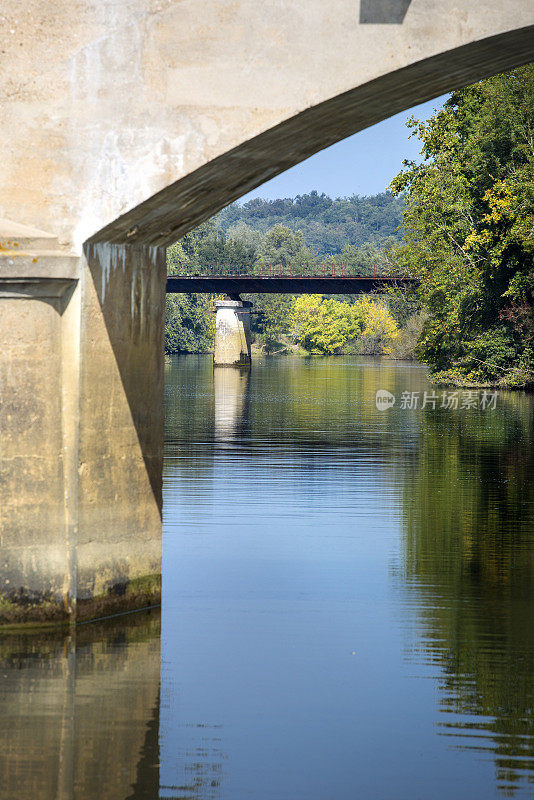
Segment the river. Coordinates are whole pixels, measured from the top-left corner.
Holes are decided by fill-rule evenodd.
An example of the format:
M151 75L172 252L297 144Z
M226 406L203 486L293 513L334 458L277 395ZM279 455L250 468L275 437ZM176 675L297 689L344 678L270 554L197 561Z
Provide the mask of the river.
M13 633L0 639L3 722L0 743L0 798L231 800L468 800L534 796L534 398L524 393L433 391L420 365L351 357L258 359L250 372L213 367L207 355L169 358L166 367L166 422L164 479L163 600L161 619L157 610L79 627L76 642L50 633L37 640ZM384 389L393 406L377 409L376 396Z

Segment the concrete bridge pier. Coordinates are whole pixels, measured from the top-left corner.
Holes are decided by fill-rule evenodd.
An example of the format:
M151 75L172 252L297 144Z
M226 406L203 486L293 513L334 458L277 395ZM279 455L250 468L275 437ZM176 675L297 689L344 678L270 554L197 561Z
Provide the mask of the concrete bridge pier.
M166 266L164 248L129 245L89 245L81 256L69 250L51 233L0 219L0 625L42 622L71 622L158 603L160 595L161 555L161 479L163 432L163 339Z
M250 312L252 303L238 299L226 298L214 302L216 313L216 321L215 342L213 362L215 366L250 367L251 358Z

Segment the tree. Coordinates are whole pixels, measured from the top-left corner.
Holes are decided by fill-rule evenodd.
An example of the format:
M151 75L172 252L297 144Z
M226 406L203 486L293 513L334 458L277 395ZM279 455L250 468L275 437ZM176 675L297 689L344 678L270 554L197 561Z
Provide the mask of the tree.
M239 224L245 224L264 235L275 225L280 224L294 232L301 231L304 243L321 256L340 253L344 247L353 246L359 247L369 242L379 245L389 237L399 238L402 224L403 198L393 196L391 192L385 192L375 196L363 197L355 195L345 198L332 199L326 195L313 191L294 198L270 200L256 198L243 204L234 203L222 211L217 217L217 224L225 233Z
M253 312L251 322L251 330L256 339L263 347L266 353L270 353L287 348L287 338L290 332L293 297L287 294L252 294L244 296L253 303Z
M390 353L390 345L398 336L398 328L386 304L380 301L374 301L364 295L358 299L354 306L355 311L362 323L362 328L360 348L360 352L370 355L376 355Z
M354 339L363 330L363 323L359 314L354 306L319 295L301 295L294 300L291 318L294 338L309 352L317 354L331 354L339 352L345 343Z
M211 297L205 294L171 294L166 296L165 335L165 352L170 354L177 353L196 353L207 352L212 348L214 339L214 315L210 313Z
M294 233L288 226L277 224L268 231L257 251L256 263L257 271L264 273L272 270L275 274L279 273L288 274L305 274L311 272L316 261L316 255L311 249L304 245L303 234L298 230Z
M407 162L392 183L393 192L406 196L404 243L394 253L399 267L421 278L419 297L428 314L417 351L439 380L469 384L486 383L521 386L534 381L534 319L532 313L534 294L534 65L529 65L454 92L441 111L425 123L412 119L409 124L422 142L422 163Z
M165 325L165 352L170 354L177 353L200 353L209 351L213 347L214 335L214 318L209 312L212 296L198 293L186 294L178 293L166 296ZM209 266L209 258L213 256L213 251L218 247L221 235L213 220L208 220L186 235L167 249L167 270L170 275L186 271L201 271Z

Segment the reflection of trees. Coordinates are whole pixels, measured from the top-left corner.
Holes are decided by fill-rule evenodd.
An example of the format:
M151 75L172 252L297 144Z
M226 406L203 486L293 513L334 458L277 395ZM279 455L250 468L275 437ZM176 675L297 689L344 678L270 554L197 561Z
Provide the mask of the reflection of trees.
M254 365L246 381L237 373L227 379L236 381L235 392L227 392L226 413L232 417L233 435L236 441L243 432L251 445L257 443L261 446L253 452L255 460L260 463L264 453L269 467L269 450L262 450L261 444L268 439L270 448L278 442L290 442L296 453L308 443L317 452L324 445L326 456L331 449L350 446L355 450L382 451L395 448L398 423L393 416L379 413L381 427L373 425L376 417L375 395L377 390L386 387L399 396L403 390L420 390L426 384L420 370L412 370L413 376L408 380L404 368L393 362L379 362L363 358L317 358L307 359L283 357L270 360L261 366ZM214 384L212 360L209 356L183 356L169 359L166 368L165 439L169 455L192 456L186 468L194 474L199 465L194 453L200 449L206 458L218 436L215 427L216 417L223 418L224 406L222 394ZM351 360L369 366L349 368L345 365ZM418 434L417 422L412 423L414 443ZM411 424L405 416L405 428ZM202 466L209 468L205 459Z
M403 487L406 576L424 620L425 635L422 647L425 659L438 665L442 676L441 730L458 747L478 748L496 759L499 786L506 792L534 770L534 453L534 420L532 400L520 394L501 396L495 411L400 411L376 412L375 391L386 388L399 398L402 391L422 391L429 388L421 371L392 363L350 359L308 359L280 358L252 370L246 392L251 402L238 403L239 391L228 394L228 434L222 437L230 455L224 460L253 458L255 472L296 479L305 464L306 488L316 475L324 478L325 465L337 472L333 491L338 493L345 480L354 484L353 458L366 468L361 474L380 492L387 486ZM186 489L198 479L225 479L224 471L216 475L217 443L212 365L209 358L176 359L168 366L167 445L171 454L181 456L166 462L174 481L182 480L198 519L203 514L202 493ZM397 466L400 473L380 482L380 472ZM190 779L188 785L201 785L201 778Z
M512 794L514 785L534 767L534 467L532 402L518 395L501 401L506 404L492 412L426 414L419 452L414 457L405 480L405 554L407 578L423 599L422 612L427 630L424 645L427 660L440 663L443 671L441 710L452 715L442 723L442 733L452 736L459 747L493 752L501 791Z

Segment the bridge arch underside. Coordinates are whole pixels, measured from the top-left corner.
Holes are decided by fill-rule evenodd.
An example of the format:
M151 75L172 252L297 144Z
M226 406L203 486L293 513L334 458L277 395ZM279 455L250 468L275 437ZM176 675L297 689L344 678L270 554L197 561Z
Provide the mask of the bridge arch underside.
M530 62L534 59L534 26L530 25L476 41L417 62L384 75L305 110L252 138L245 141L173 183L119 217L89 238L88 242L105 242L115 244L143 244L153 246L167 246L235 200L311 156L353 134L409 108L482 79Z

